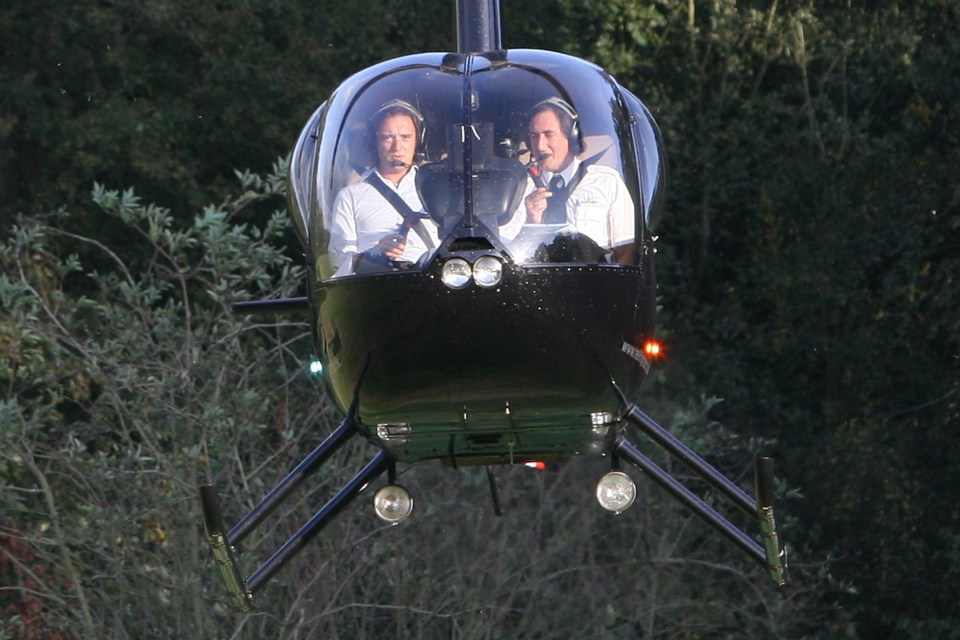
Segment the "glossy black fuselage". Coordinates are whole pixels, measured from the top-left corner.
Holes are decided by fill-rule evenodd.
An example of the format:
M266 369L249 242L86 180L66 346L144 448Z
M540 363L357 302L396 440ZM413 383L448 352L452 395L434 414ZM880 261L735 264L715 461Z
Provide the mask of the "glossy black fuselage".
M607 434L593 431L592 416L605 413L617 417L622 402L612 383L631 396L638 391L649 365L635 346L653 335L654 278L648 261L643 267L626 268L613 265L578 265L519 267L508 270L499 286L489 289L477 286L455 291L442 284L436 269L330 282L316 286L315 303L318 337L334 397L345 410L354 404L358 421L378 445L377 425L409 425L409 439L391 448L398 459L459 458L461 463L538 459L584 453L604 440Z

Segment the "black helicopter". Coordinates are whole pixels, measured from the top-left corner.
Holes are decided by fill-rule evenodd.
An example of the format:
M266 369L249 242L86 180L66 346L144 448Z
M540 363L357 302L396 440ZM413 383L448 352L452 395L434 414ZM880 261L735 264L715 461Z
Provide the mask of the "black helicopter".
M373 496L378 516L396 524L412 511L413 499L396 481L398 464L438 459L452 466L486 465L496 511L500 510L491 465L541 463L587 453L609 455L612 470L596 486L601 506L618 513L631 505L637 488L618 466L629 461L765 568L778 585L785 581L785 553L778 539L773 510L773 472L770 458L757 459L757 499L739 488L634 404L655 354L655 228L665 200L666 161L657 124L643 103L598 66L558 52L502 49L498 0L457 0L458 52L416 54L384 62L349 77L309 119L294 149L290 170L291 215L307 257L308 297L235 303L239 311L309 308L318 356L332 396L347 418L230 530L225 527L215 487L200 487L206 533L235 610L246 611L255 593L369 484L386 471L388 481ZM235 547L342 445L359 434L377 447L375 456L255 572L244 579L235 558ZM738 528L645 455L627 438L627 425L633 425L759 523L762 545ZM538 138L559 127L533 127L537 110L555 113L577 171L552 167L570 178L566 187L546 183L553 148ZM388 237L408 249L420 244L420 256L385 249L351 210L376 199L396 227ZM561 206L559 218L531 214L528 198L547 189ZM410 178L406 187L386 188L371 169L379 164L381 175L394 171ZM628 213L617 220L600 188L616 190L616 206Z

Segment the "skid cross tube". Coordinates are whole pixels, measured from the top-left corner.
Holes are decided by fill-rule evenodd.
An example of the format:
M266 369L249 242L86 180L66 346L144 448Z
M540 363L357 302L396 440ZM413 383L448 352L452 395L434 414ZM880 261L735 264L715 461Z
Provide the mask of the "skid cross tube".
M348 417L319 445L279 483L225 535L229 545L237 545L265 519L295 489L312 473L316 470L351 437L356 433L354 422Z
M253 594L303 548L322 528L357 496L367 484L383 473L392 463L390 456L382 449L376 456L265 562L244 581L241 575L239 567L235 559L233 545L228 542L216 488L208 485L200 486L201 503L206 534L234 609L239 612L248 611Z
M690 448L634 405L629 404L622 418L638 427L649 439L677 458L699 477L759 523L763 542L761 546L705 503L671 475L657 466L621 434L614 447L614 453L624 456L671 493L686 506L766 568L772 580L779 585L785 584L785 553L779 541L773 507L774 482L773 477L773 461L769 458L759 458L756 463L756 500L718 471Z
M631 406L623 417L636 426L648 437L657 444L676 457L686 466L749 515L756 517L757 512L756 500L724 476L681 441L647 415L636 406Z
M620 457L629 461L645 474L659 484L685 506L733 543L749 556L762 565L767 565L764 549L756 542L702 500L681 483L638 450L630 441L620 435L614 449Z
M246 580L246 588L251 595L290 560L334 517L358 495L366 485L384 472L392 462L389 455L382 450L332 498L295 534Z

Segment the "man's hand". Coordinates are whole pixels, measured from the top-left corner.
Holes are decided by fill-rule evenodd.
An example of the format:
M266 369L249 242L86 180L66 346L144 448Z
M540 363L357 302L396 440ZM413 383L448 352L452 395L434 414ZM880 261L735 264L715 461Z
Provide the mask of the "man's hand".
M389 259L395 261L402 259L406 246L406 238L402 235L398 233L396 234L390 234L381 238L377 245L379 250Z
M527 223L540 224L542 220L547 207L549 197L553 195L551 191L544 187L540 187L524 199L527 215Z

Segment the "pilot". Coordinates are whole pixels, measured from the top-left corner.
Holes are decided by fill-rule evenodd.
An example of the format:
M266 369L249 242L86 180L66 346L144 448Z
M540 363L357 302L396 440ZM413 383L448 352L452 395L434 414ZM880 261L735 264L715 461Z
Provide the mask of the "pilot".
M391 100L382 105L368 122L377 156L377 165L364 173L361 181L343 188L338 194L333 206L329 250L336 264L336 276L408 268L433 251L439 244L436 225L425 213L415 186L417 168L414 163L418 145L423 135L423 117L414 106L404 100Z
M526 216L520 213L507 225L514 226L518 217L528 224L565 224L568 230L587 236L602 249L612 253L613 261L630 264L633 259L634 221L635 215L633 201L619 172L610 167L578 159L580 144L578 129L578 115L568 103L558 97L553 97L536 104L529 114L528 133L529 145L545 186L537 186L533 179L529 179L522 207Z

